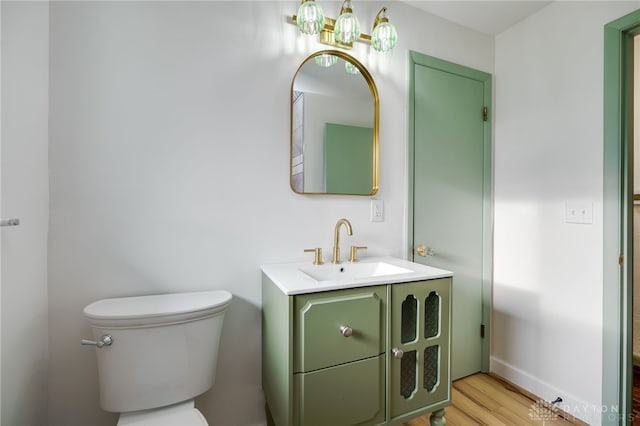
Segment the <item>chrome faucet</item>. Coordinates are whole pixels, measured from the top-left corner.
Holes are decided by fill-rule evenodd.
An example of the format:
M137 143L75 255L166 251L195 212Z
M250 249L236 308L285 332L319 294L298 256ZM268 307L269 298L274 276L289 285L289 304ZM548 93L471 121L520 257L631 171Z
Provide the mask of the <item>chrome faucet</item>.
M347 233L350 237L352 234L352 227L350 222L346 219L343 218L338 220L335 227L334 235L334 239L333 256L332 263L337 264L341 263L340 254L340 241L339 243L340 235L340 229L343 224L346 227Z

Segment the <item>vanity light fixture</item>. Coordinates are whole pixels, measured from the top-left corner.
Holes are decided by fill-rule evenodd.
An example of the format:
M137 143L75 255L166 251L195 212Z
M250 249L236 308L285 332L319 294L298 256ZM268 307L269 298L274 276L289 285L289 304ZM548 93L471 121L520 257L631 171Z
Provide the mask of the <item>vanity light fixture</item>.
M397 32L395 26L388 21L387 8L383 7L376 16L374 21L372 35L361 33L358 19L354 13L351 4L351 0L344 0L338 18L334 20L324 16L321 6L314 0L302 0L297 15L292 16L292 22L297 25L301 34L310 35L319 34L321 43L351 50L355 41L370 43L375 51L386 52L391 50L397 42Z

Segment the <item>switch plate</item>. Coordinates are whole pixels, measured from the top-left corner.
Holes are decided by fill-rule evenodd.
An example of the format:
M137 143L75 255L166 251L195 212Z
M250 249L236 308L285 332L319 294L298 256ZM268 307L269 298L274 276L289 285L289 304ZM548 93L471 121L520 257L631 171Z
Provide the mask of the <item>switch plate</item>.
M380 222L384 221L384 205L383 200L373 199L371 201L371 221L374 222Z
M593 224L593 202L566 202L566 223L583 224Z

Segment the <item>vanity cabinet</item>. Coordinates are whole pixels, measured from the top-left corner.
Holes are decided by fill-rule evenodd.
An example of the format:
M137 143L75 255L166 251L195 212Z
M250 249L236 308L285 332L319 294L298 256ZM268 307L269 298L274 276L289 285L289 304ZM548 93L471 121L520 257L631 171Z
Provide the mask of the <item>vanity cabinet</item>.
M442 423L443 408L449 404L451 393L449 359L450 335L451 277L405 283L383 284L373 286L290 295L286 294L263 273L262 295L263 303L262 326L262 380L269 424L278 426L377 425L395 424L432 411L432 424Z

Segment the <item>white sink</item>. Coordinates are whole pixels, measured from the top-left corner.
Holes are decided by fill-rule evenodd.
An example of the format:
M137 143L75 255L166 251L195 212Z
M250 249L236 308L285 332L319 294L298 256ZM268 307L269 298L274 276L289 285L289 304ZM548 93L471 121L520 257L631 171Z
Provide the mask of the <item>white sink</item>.
M370 277L379 277L391 275L411 273L413 270L398 266L382 261L374 261L376 262L358 263L332 264L316 265L311 265L300 268L300 270L312 278L317 281L329 281L349 279L362 279Z
M426 280L453 276L453 272L392 257L383 257L381 258L362 258L358 263L351 263L314 265L310 262L303 262L262 265L261 269L266 277L276 284L285 295L292 295L384 284L390 284Z

